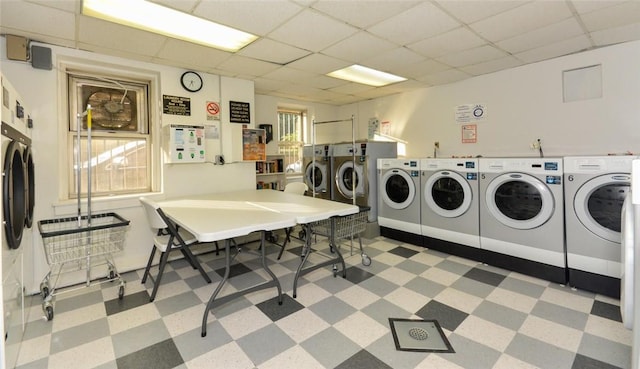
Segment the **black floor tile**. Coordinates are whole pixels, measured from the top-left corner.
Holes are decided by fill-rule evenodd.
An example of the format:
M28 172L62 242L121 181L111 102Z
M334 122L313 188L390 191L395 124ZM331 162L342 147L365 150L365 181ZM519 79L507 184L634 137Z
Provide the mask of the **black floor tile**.
M467 318L468 314L449 306L432 299L415 314L425 320L437 320L443 328L453 331Z
M600 361L577 353L573 363L571 369L622 369L618 367L607 363L605 363Z
M397 247L392 249L388 251L390 253L407 258L409 258L413 256L419 252L414 250L413 250L400 246Z
M392 369L392 368L377 358L366 350L362 350L357 353L337 366L336 369L361 369L365 368L370 369Z
M355 284L357 284L374 276L375 275L363 269L356 267L351 266L353 267L348 267L346 271L347 274L346 279Z
M494 286L498 286L506 277L506 276L477 268L473 268L463 275L463 276L480 282Z
M613 320L618 322L622 322L620 307L617 305L615 305L595 300L592 307L591 314Z
M282 305L278 304L278 296L275 297L255 305L274 322L279 320L304 308L304 306L286 294L282 294L283 300Z
M252 271L254 269L252 269L241 263L236 263L232 265L231 265L230 269L229 278L230 278L247 273ZM215 272L222 277L224 276L225 272L225 267L217 269L216 268Z
M172 339L166 340L119 358L116 361L118 369L137 369L142 368L169 369L178 366L184 363L179 351Z
M141 291L136 293L130 294L126 294L126 287L125 289L125 294L122 300L117 298L110 300L104 302L107 316L111 315L137 307L146 304L150 303L150 294L146 291Z

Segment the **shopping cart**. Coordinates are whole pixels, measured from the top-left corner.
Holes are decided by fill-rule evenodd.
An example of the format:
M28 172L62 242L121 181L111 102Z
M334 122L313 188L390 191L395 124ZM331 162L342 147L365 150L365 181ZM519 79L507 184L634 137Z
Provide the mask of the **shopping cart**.
M118 297L123 299L125 282L117 271L112 254L123 250L125 234L129 227L129 221L114 213L105 213L88 216L43 220L38 222L38 226L43 242L46 259L50 269L40 285L40 291L44 300L43 307L47 320L53 319L53 298L56 294L56 288L61 274L86 269L86 286L118 280L119 284ZM108 271L106 279L93 280L91 276L91 269L100 265L107 265ZM78 288L64 289L65 293Z
M359 212L354 214L340 217L336 217L316 222L311 224L311 230L312 234L328 237L331 241L331 222L334 222L334 235L333 239L330 243L330 247L339 247L341 240L350 240L351 254L353 256L353 238L357 237L359 244L362 261L363 266L370 266L371 260L364 252L360 235L366 228L370 207L360 207Z

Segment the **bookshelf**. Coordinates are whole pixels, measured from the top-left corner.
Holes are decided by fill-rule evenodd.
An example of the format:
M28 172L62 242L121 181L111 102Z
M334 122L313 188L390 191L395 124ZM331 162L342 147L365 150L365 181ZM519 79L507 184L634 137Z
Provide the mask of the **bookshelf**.
M286 183L286 177L284 165L284 155L267 155L265 161L255 161L256 169L256 189L266 189L283 190Z

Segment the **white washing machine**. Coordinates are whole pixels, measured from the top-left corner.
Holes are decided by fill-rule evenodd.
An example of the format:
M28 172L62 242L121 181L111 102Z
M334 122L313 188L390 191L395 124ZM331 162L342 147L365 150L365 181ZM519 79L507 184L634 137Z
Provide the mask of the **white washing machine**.
M560 283L566 283L566 270L564 238L563 158L481 158L479 162L480 176L480 242L486 263Z
M397 157L397 143L391 142L356 142L355 146L351 143L333 144L333 164L334 178L332 190L332 200L347 203L352 203L355 196L355 205L370 207L368 222L377 222L377 199L378 195L377 184L377 158Z
M422 185L421 231L423 238L423 245L428 248L432 248L456 255L477 259L479 255L480 240L479 235L479 210L478 159L474 158L428 158L421 160Z
M630 190L631 180L631 169L633 156L592 156L588 157L564 157L565 218L566 232L567 266L569 274L569 282L571 286L618 298L620 297L621 255L621 218L623 202Z
M420 214L421 201L420 174L420 159L384 158L377 161L378 173L378 223L380 227L380 234L386 237L422 246Z
M310 189L305 193L309 196L313 196L324 199L331 199L331 167L332 145L323 144L321 145L305 145L303 148L303 164L304 182Z

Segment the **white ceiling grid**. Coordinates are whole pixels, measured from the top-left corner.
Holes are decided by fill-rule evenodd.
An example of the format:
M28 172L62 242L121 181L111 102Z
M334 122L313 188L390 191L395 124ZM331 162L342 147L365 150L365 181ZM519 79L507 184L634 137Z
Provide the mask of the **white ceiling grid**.
M0 0L0 33L24 36L35 41L87 50L134 59L252 80L258 93L295 99L339 105L419 88L450 83L475 76L603 46L640 39L640 1L582 0L270 0L153 0L160 4L258 35L258 40L233 54L80 15L80 0ZM325 76L329 72L356 63L408 78L405 82L378 88L348 82Z

